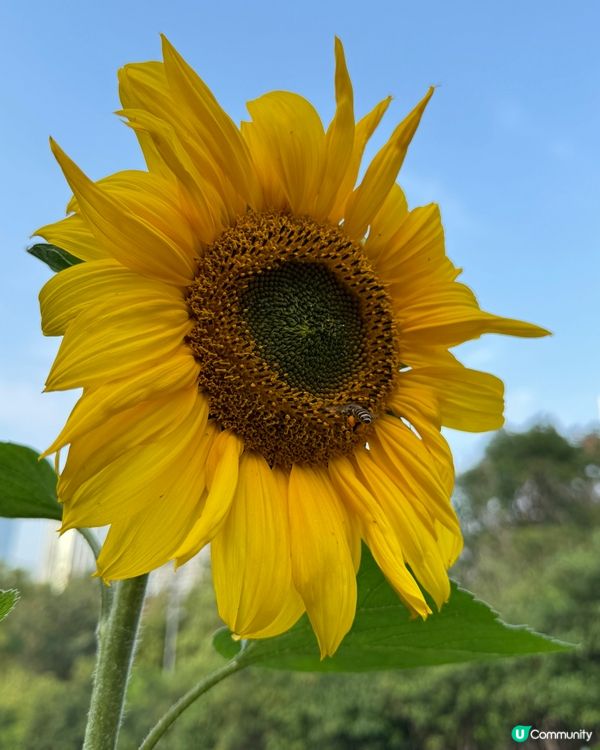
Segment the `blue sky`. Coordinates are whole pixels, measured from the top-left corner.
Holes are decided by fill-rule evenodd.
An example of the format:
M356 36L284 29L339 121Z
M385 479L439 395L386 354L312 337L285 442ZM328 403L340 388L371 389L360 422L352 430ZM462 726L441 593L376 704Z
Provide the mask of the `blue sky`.
M310 98L327 122L333 111L333 36L342 37L355 89L357 114L362 114L387 93L395 99L368 153L371 157L399 119L419 100L431 83L439 86L413 143L399 180L413 206L434 201L441 205L449 257L464 270L463 280L474 288L483 307L497 313L533 321L554 331L553 338L530 341L488 336L456 350L466 364L493 372L506 380L508 425L517 429L540 417L551 418L562 428L577 432L597 424L599 405L598 288L600 277L600 99L598 95L600 5L592 1L568 4L554 0L519 2L306 2L291 4L268 2L109 2L3 3L0 9L5 71L0 82L2 109L0 151L0 234L3 262L1 305L0 438L44 448L62 424L74 399L72 394L40 394L58 342L41 337L36 293L50 272L22 252L33 229L62 216L69 192L47 146L50 133L93 179L122 169L143 167L133 134L111 113L118 108L116 70L126 62L159 58L159 32L164 32L205 79L235 121L246 117L245 101L271 89L292 89ZM460 469L478 459L487 438L448 433Z

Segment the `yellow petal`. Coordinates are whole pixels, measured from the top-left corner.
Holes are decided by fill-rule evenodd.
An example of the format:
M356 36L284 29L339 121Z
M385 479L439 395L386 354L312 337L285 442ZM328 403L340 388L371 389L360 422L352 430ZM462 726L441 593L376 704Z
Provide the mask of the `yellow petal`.
M379 500L369 492L357 475L355 469L347 458L339 457L329 462L329 473L339 494L347 504L361 519L366 541L378 565L411 612L426 618L430 610L415 580L406 567L405 558L400 540Z
M419 287L414 296L395 301L395 307L400 333L400 338L408 347L414 340L421 345L441 345L447 348L477 337L485 333L497 333L525 337L540 337L550 334L547 330L522 321L496 316L481 310L471 290L464 285L456 282L443 282L432 284L426 288Z
M402 360L405 365L416 368L419 367L438 365L447 366L457 364L457 359L442 345L422 345L417 341L411 341L409 346L403 347L402 352Z
M156 293L162 296L169 295L176 301L183 298L173 288L156 281L144 278L126 268L112 258L78 264L70 267L56 274L45 284L40 293L40 303L42 319L42 329L45 335L52 336L63 335L69 323L83 310L99 302L106 303L109 299L111 304L119 307L133 291L150 298Z
M377 420L375 427L375 436L370 441L372 457L381 465L385 465L391 479L400 489L404 497L413 504L416 510L423 516L423 508L427 514L452 530L459 530L459 525L447 492L440 479L431 457L419 438L399 419L392 416L384 415Z
M119 89L119 97L124 108L141 108L165 120L171 116L175 105L170 92L165 72L165 67L162 62L154 61L140 63L131 63L124 66L118 71Z
M445 567L448 569L456 562L463 548L463 538L461 533L450 530L440 524L436 520L435 527L437 541L441 556L445 563Z
M178 285L187 285L194 275L195 265L193 256L187 249L179 246L159 228L150 222L149 217L153 211L133 212L125 200L118 200L115 195L93 183L55 143L51 141L52 150L77 200L82 213L98 241L109 254L124 265L145 275ZM174 215L172 210L169 215L172 222L185 221L185 217ZM145 200L145 192L140 191L138 202L143 205Z
M190 118L182 117L179 105L175 101L169 89L165 73L165 66L161 63L152 62L124 66L119 73L121 99L125 108L119 113L129 119L128 123L137 134L147 159L151 159L157 170L167 174L169 179L176 178L188 193L189 199L186 207L196 221L195 228L201 240L209 242L206 235L214 231L211 227L220 215L225 215L237 208L238 213L246 210L246 204L194 131ZM206 226L201 220L207 217Z
M245 452L240 461L238 484L227 519L211 544L213 578L220 616L234 633L242 637L263 630L272 624L284 608L292 582L289 525L287 498L281 495L274 473L260 454Z
M455 476L454 463L452 453L446 440L442 435L439 427L421 414L405 408L405 413L398 416L405 416L418 433L424 446L431 456L433 462L433 466L436 471L441 484L449 498L454 488Z
M246 210L246 203L230 180L223 172L193 129L193 123L190 118L182 117L179 105L175 101L169 89L164 64L152 62L124 66L119 73L121 100L125 108L118 113L128 118L128 123L137 135L151 170L159 171L172 180L175 176L188 195L186 210L191 214L198 237L209 243L220 230L214 226L219 216L233 216Z
M322 172L325 136L320 118L312 105L301 96L288 92L279 91L266 94L255 100L248 102L247 107L253 121L245 125L243 130L244 136L249 138L249 144L260 176L268 189L274 176L286 196L290 210L296 214L308 214L314 205L314 200L318 190Z
M168 120L160 118L143 109L125 109L117 112L128 119L128 125L138 133L147 133L151 138L157 152L179 183L178 192L183 188L186 193L185 210L192 213L192 217L197 220L194 229L204 235L206 231L198 222L197 217L209 216L209 222L218 226L219 219L229 225L234 222L236 216L245 212L249 204L223 172L203 143L173 112ZM200 206L195 206L193 201L200 201ZM213 240L203 239L207 243Z
M130 375L168 357L180 347L186 334L191 330L192 326L184 301L173 294L160 295L156 290L149 299L145 287L142 283L132 289L85 308L67 329L46 383L46 390L63 390L78 387L97 387L109 381Z
M249 152L239 131L231 119L221 107L209 89L196 73L184 60L163 35L163 56L168 84L181 118L186 118L193 129L204 145L211 156L248 204L253 206L258 203L258 188Z
M91 261L100 260L111 257L104 246L98 241L83 218L78 215L72 215L58 222L44 226L36 230L34 234L42 237L49 243L65 250L76 257L84 261Z
M426 106L433 93L433 88L430 88L427 94L415 108L396 128L388 141L378 153L369 166L361 183L347 202L344 221L344 231L354 239L361 239L366 232L367 228L380 209L393 186L404 159L410 143Z
M57 492L61 501L65 501L71 498L79 486L117 459L128 450L157 441L167 436L179 426L192 412L200 395L196 389L189 388L138 404L117 413L107 419L92 431L86 433L86 439L77 441L70 447L65 466L59 477Z
M309 617L319 643L322 658L333 654L352 625L356 607L356 580L352 556L348 541L348 523L345 519L346 511L333 490L326 472L319 467L294 465L291 470L289 488L290 524L292 555L292 571L295 586L303 600Z
M276 170L273 165L268 139L264 138L261 130L252 122L242 121L240 125L241 134L245 141L251 154L262 194L262 201L256 207L256 211L289 211L289 202Z
M153 61L139 64L129 64L120 69L118 73L120 99L124 108L141 108L153 113L162 115L173 111L174 107L169 93L162 63ZM149 171L160 174L167 179L172 179L170 168L165 164L149 134L145 132L135 131Z
M404 299L409 295L417 295L419 287L429 288L433 283L454 281L460 272L445 255L444 233L438 205L431 204L408 212L396 224L395 231L388 237L382 236L378 237L371 231L365 245L365 251L374 261L385 283L390 285L390 294L397 299Z
M247 638L256 639L270 638L284 633L292 627L298 620L305 610L304 604L300 596L294 587L290 586L280 611L276 618L266 627L262 629L248 633Z
M429 452L441 483L448 497L450 497L454 486L454 467L452 454L446 440L441 434L441 420L438 395L433 387L414 382L405 376L410 373L401 372L399 377L397 386L388 403L388 407L396 416L407 420L417 432L425 448Z
M138 170L124 170L100 179L93 184L104 193L114 198L125 212L137 217L162 235L188 259L194 259L198 251L198 238L194 229L186 219L183 211L177 186L158 175ZM80 212L78 197L73 195L67 207L67 211Z
M388 248L392 239L402 225L408 213L407 201L403 191L396 182L390 190L384 202L371 223L369 233L364 245L365 251L374 262L378 261L380 254Z
M257 639L273 637L285 632L294 625L299 618L305 611L304 605L300 596L294 587L291 581L280 610L280 611L273 621L266 628L248 633L248 638ZM285 506L285 513L288 514L288 486L289 478L288 473L283 470L278 468L273 468L272 473L277 485L277 489L281 500Z
M217 434L213 432L212 445L207 460L207 496L199 517L174 555L177 559L177 564L181 565L191 558L217 534L227 517L238 483L239 466L240 456L243 450L243 441L236 435L227 431Z
M354 132L355 128L354 117L352 84L348 73L343 48L341 41L336 36L335 43L336 71L335 78L335 86L337 107L335 115L327 131L325 139L323 171L321 182L315 208L312 214L315 219L324 220L331 210L341 184L346 174L352 155L354 143Z
M197 238L204 243L211 243L221 231L224 225L232 222L236 212L241 214L246 208L231 193L224 183L222 175L199 145L194 148L185 149L171 125L144 110L124 110L119 113L128 118L128 124L137 132L147 132L163 162L167 165L179 183L179 189L185 192L183 199L184 209Z
M97 562L98 574L106 580L122 579L140 575L160 566L170 560L186 535L198 511L199 501L204 487L203 454L197 449L206 425L206 411L197 410L188 436L181 434L183 449L165 468L165 482L161 474L151 485L147 483L144 508L133 516L124 518L117 516L111 527Z
M331 224L338 224L344 214L346 203L354 188L366 145L380 122L391 101L391 97L387 97L376 105L371 111L356 124L354 135L354 141L351 158L347 169L337 193L334 204L329 216Z
M107 429L98 429L88 434L86 441L79 441L70 449L66 467L58 487L59 496L66 502L62 529L83 526L102 526L144 511L151 505L158 503L178 477L177 464L190 442L197 442L197 434L208 418L208 401L190 388L179 400L173 393L166 404L149 404L156 407L151 413L137 408L142 418L139 422L129 425L121 435L113 433L112 443L106 445ZM117 417L107 422L113 428L119 421ZM170 408L170 419L165 408ZM98 449L92 453L94 444Z
M438 401L441 424L456 429L475 432L499 429L504 421L503 413L504 403L504 386L501 380L490 374L460 366L451 367L427 367L415 369L400 376L399 393L401 393L403 383L417 386L421 385L434 389Z
M437 542L432 522L424 522L424 518L413 498L414 493L407 480L400 486L388 475L388 467L382 468L379 455L372 451L359 450L354 454L356 462L372 496L377 498L389 520L390 524L397 536L404 555L414 574L420 582L432 596L439 609L447 599L451 591L445 566ZM407 466L402 466L400 470L407 473Z
M100 426L108 419L114 415L137 404L164 396L176 391L193 387L197 382L199 367L187 346L182 346L180 351L173 353L167 360L151 365L130 377L114 381L85 392L79 400L58 437L41 456L50 455Z

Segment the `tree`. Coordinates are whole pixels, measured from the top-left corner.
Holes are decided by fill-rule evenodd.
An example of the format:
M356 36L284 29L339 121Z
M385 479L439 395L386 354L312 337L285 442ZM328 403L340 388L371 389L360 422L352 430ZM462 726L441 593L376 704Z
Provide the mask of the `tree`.
M467 533L471 531L476 535L480 526L496 527L516 524L573 522L582 525L598 517L598 480L600 476L600 436L591 433L578 443L571 443L551 426L541 425L522 433L499 432L488 445L484 458L477 466L460 476L457 483L457 500L460 513L466 523Z

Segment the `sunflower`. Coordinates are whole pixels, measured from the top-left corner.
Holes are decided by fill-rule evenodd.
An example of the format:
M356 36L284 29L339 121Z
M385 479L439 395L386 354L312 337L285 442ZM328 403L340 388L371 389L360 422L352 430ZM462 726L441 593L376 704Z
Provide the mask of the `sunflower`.
M43 332L64 337L46 383L46 390L84 389L67 423L45 455L70 447L57 487L64 509L63 528L111 526L98 561L98 574L108 581L138 576L171 560L181 565L210 543L218 612L234 633L245 638L269 637L287 630L306 610L324 656L333 654L352 624L356 606L356 577L362 540L413 616L425 617L431 612L423 590L439 608L450 594L447 570L461 550L461 532L450 501L454 465L441 426L478 432L502 425L503 385L492 375L464 368L448 349L488 332L530 337L545 335L542 328L482 311L470 289L456 280L460 272L446 257L439 209L434 204L410 210L395 180L433 89L395 129L356 184L365 147L390 103L387 97L356 123L352 88L341 43L335 39L335 115L326 130L312 105L297 94L275 90L247 104L251 120L236 127L204 83L165 39L162 61L126 65L119 74L122 115L137 135L148 171L123 171L93 182L52 141L52 149L74 194L65 218L36 232L83 261L54 276L40 292Z

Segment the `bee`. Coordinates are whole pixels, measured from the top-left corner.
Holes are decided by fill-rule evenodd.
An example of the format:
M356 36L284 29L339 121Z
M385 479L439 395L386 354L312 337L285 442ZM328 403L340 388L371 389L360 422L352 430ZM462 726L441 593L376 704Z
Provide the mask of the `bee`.
M338 412L346 416L348 426L352 428L361 425L367 425L372 423L374 419L374 415L366 408L354 402L350 402L338 408Z

